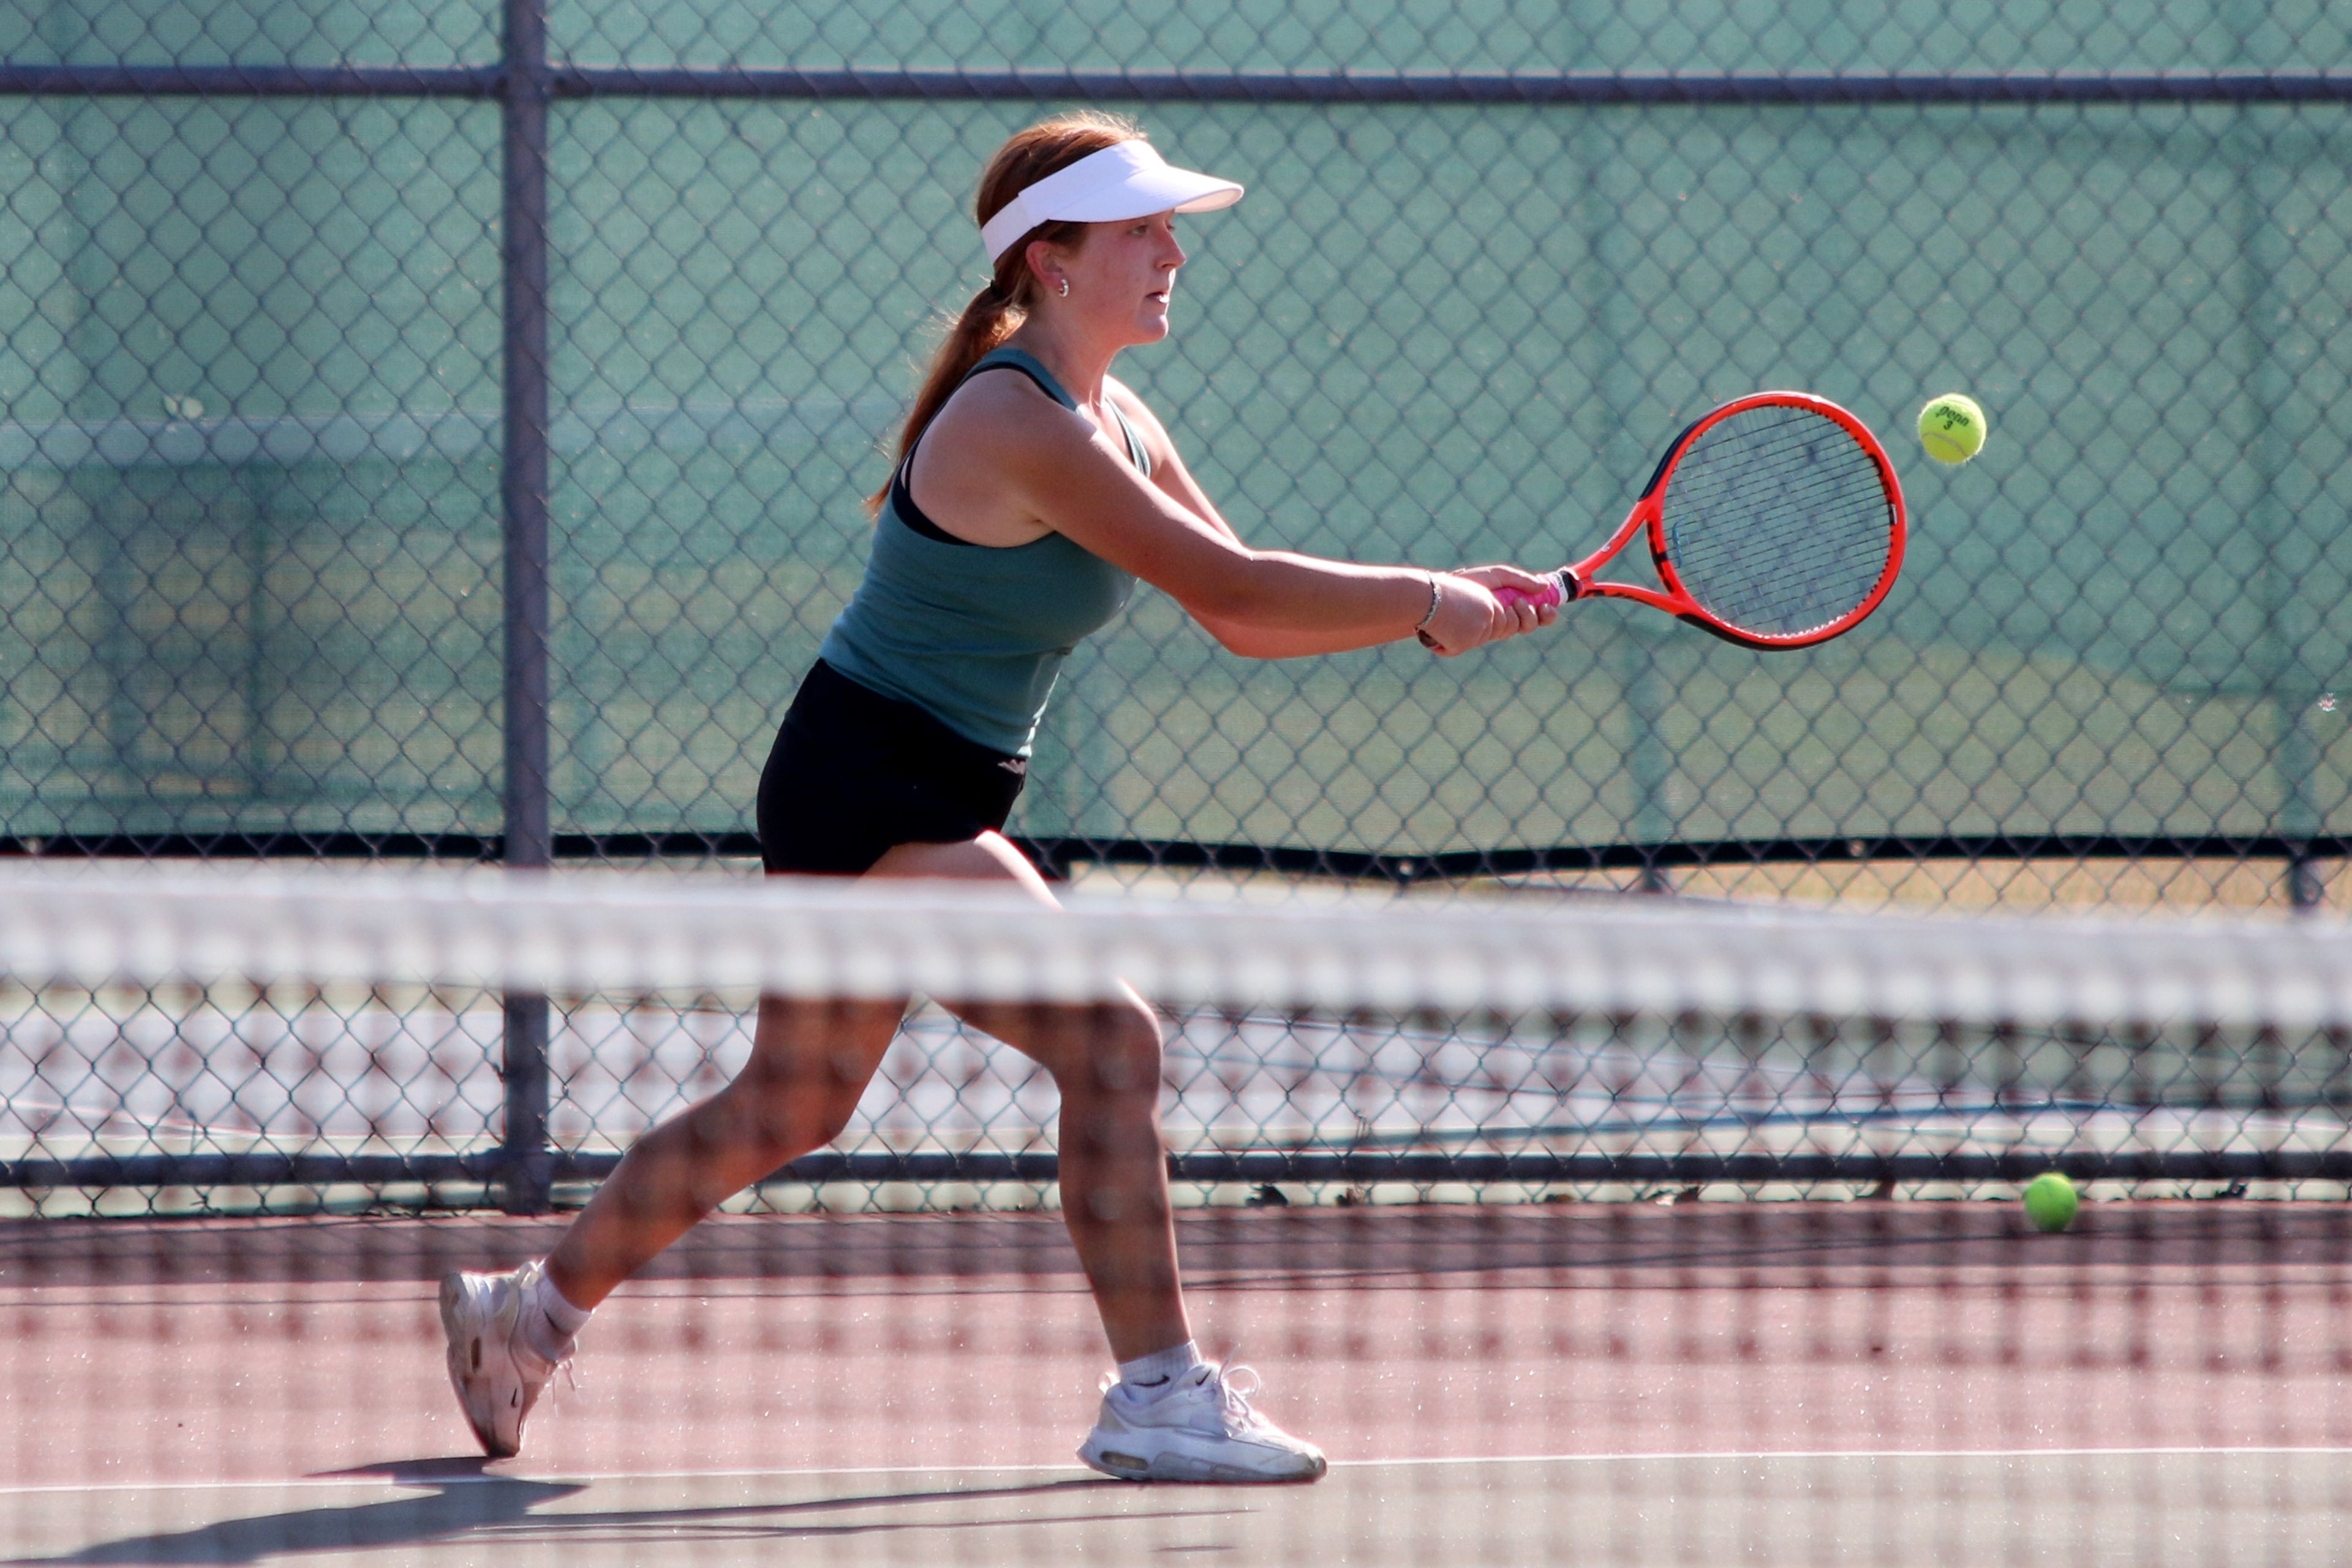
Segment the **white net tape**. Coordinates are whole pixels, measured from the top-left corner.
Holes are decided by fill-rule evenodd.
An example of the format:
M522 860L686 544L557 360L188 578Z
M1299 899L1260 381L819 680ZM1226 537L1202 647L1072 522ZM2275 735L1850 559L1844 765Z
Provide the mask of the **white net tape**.
M1059 911L1012 893L952 885L727 881L645 874L414 870L89 868L26 866L0 870L0 974L20 984L415 984L562 994L764 994L1064 1001L1113 996L1124 982L1163 1005L1342 1010L1362 1008L1904 1017L1964 1023L2264 1026L2307 1030L2352 1026L2352 927L2339 921L1993 920L1850 914L1636 900L1533 905L1510 900L1326 908L1075 899Z

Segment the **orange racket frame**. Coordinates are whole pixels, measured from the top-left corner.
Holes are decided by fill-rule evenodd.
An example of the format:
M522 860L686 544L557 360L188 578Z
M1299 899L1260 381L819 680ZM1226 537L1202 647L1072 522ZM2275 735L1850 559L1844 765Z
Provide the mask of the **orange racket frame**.
M1827 399L1801 392L1775 391L1748 395L1714 409L1687 427L1670 447L1623 522L1601 549L1552 574L1555 586L1537 595L1508 588L1497 593L1507 603L1559 604L1587 598L1622 598L1661 610L1726 640L1750 648L1776 650L1812 647L1853 629L1877 609L1900 573L1906 538L1906 508L1898 478L1882 445L1861 419ZM1801 408L1827 418L1849 435L1876 465L1891 513L1887 556L1872 589L1854 607L1822 626L1788 634L1761 633L1737 626L1706 610L1685 587L1667 550L1664 502L1677 465L1696 442L1718 423L1742 412L1773 406ZM1595 580L1593 574L1644 531L1663 592L1639 584Z

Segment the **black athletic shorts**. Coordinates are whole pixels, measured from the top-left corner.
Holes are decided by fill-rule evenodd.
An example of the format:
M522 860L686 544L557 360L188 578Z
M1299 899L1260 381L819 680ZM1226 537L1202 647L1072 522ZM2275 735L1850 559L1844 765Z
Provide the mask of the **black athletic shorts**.
M757 825L765 868L772 873L861 875L899 843L956 843L1003 826L1025 780L1026 759L1005 756L959 735L924 710L863 687L819 659L811 669L788 710L762 773L757 799Z

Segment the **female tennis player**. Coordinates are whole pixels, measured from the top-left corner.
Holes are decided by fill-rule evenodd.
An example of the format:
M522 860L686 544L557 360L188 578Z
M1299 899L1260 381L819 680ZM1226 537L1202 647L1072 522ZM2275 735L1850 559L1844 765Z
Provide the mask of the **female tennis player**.
M993 275L947 334L913 405L878 511L868 571L786 714L759 788L758 827L769 872L1002 881L1053 902L1042 876L1000 832L1024 783L1033 735L1064 657L1122 609L1138 577L1170 594L1234 654L1271 658L1348 650L1419 637L1441 655L1454 655L1551 621L1551 606L1501 602L1496 588L1539 594L1544 579L1506 565L1444 573L1349 563L1245 546L1194 481L1161 422L1108 372L1119 352L1167 337L1173 280L1186 258L1173 218L1238 201L1241 185L1168 165L1128 121L1079 112L1016 133L986 167L976 207ZM1153 1011L1131 993L1121 1005L952 1005L957 1016L1036 1058L1060 1088L1063 1207L1119 1370L1079 1457L1103 1473L1139 1480L1282 1481L1319 1477L1325 1457L1251 1409L1255 1377L1202 1360L1181 1292L1159 1112L1162 1037ZM506 1274L453 1274L441 1289L450 1373L471 1426L490 1455L513 1455L535 1398L598 1302L725 1198L840 1134L895 1035L901 1004L762 1000L750 1063L725 1089L638 1142L550 1256Z

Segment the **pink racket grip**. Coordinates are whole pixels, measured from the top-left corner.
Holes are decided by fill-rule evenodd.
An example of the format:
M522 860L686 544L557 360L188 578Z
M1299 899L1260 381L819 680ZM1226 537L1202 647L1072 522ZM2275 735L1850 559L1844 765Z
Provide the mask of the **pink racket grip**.
M1492 590L1497 601L1507 607L1530 603L1539 607L1558 606L1573 596L1567 590L1565 574L1552 574L1542 590L1532 592L1507 586Z

